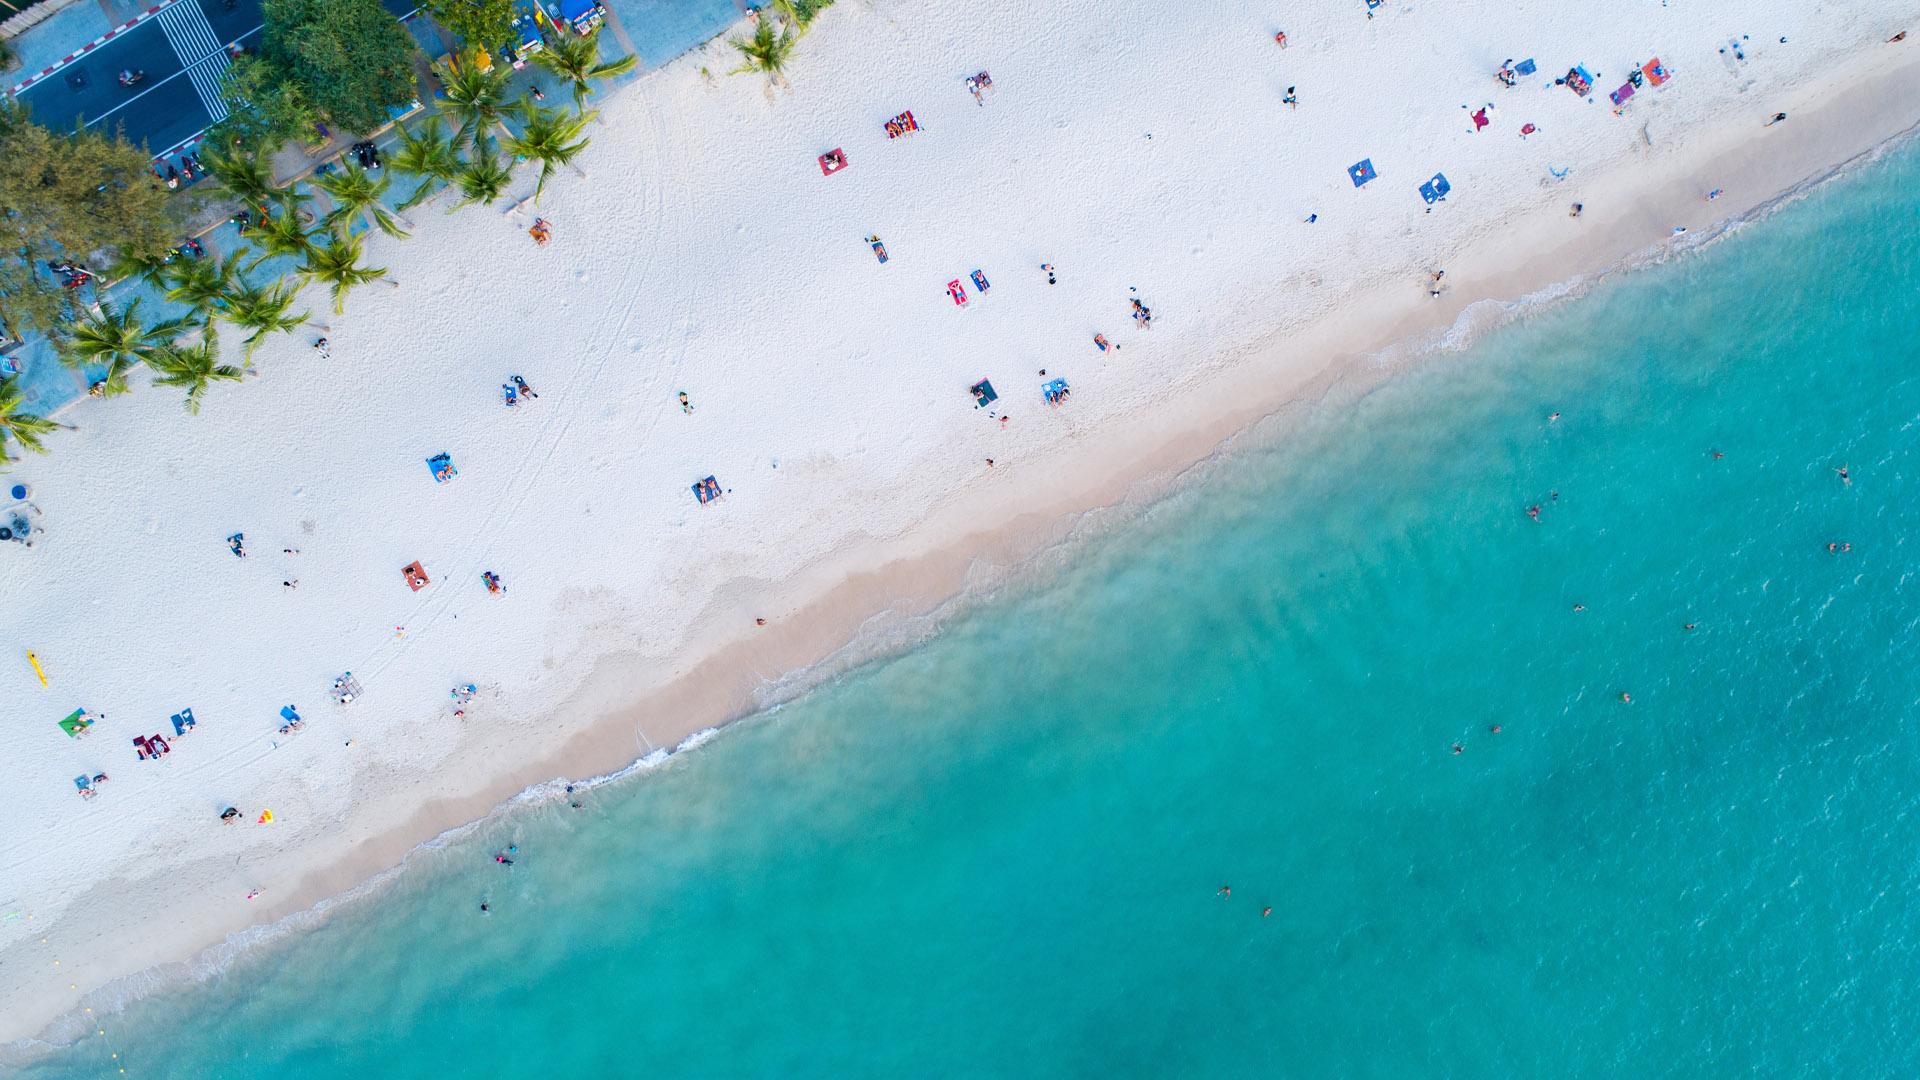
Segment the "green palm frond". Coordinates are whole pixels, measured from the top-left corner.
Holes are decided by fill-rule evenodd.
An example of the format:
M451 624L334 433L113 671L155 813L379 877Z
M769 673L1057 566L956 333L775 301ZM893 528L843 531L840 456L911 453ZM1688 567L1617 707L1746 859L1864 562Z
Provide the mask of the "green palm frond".
M244 369L220 362L217 336L210 329L197 344L189 345L170 345L160 350L149 362L156 374L154 385L182 387L186 390L185 408L191 413L199 413L201 398L213 383L221 381L239 382L244 376Z
M334 210L321 222L324 227L337 228L363 216L383 232L397 238L405 238L408 234L401 218L381 202L391 185L390 176L383 171L377 177L353 161L343 161L342 167L314 177L313 182L334 204Z
M299 271L303 278L327 285L333 298L335 313L343 312L346 294L353 288L385 277L386 269L361 266L363 247L361 238L332 232L325 244L314 243Z
M594 82L623 75L634 70L638 63L637 57L630 55L606 63L601 61L597 29L592 33L584 36L563 34L548 42L544 49L533 56L533 61L571 86L576 104L576 111L584 113L586 100Z
M436 184L451 184L462 166L455 137L447 132L442 116L437 112L428 115L411 129L404 126L399 127L400 145L386 157L388 166L419 176L422 180L409 197L399 205L401 210L409 209L431 194Z
M564 165L579 171L572 161L589 145L583 133L586 126L596 114L591 112L571 116L562 111L529 107L523 113L525 121L522 133L506 140L506 149L516 157L539 162L540 172L535 193L536 205L547 181L557 168Z
M24 395L16 384L16 378L0 379L0 463L14 460L6 444L10 442L30 452L43 454L48 452L42 440L61 425L45 417L25 411Z

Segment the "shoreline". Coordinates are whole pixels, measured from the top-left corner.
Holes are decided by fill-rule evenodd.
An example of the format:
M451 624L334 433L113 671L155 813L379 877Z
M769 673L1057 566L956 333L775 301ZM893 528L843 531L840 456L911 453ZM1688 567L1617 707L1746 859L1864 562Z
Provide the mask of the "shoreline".
M323 917L336 901L404 869L409 854L493 816L554 778L618 774L647 755L752 715L836 676L912 646L914 623L936 626L1029 570L1050 551L1071 550L1093 515L1138 513L1244 438L1285 438L1286 412L1365 392L1402 370L1461 346L1452 336L1476 337L1544 292L1574 296L1611 275L1710 241L1726 223L1764 212L1913 135L1920 103L1920 55L1892 50L1822 85L1801 85L1792 109L1798 124L1776 132L1716 130L1653 161L1615 161L1604 175L1561 187L1566 201L1583 200L1588 212L1575 222L1559 207L1541 207L1446 253L1451 290L1436 303L1405 281L1378 283L1337 299L1340 306L1373 312L1371 322L1316 314L1305 327L1283 326L1213 369L1208 379L1054 449L1041 474L1010 461L1034 510L1012 506L1004 484L976 485L947 500L905 534L867 539L824 554L770 592L750 580L721 591L690 624L670 664L651 663L643 653L613 652L595 662L581 684L548 711L597 717L547 751L480 778L480 784L428 800L397 820L382 820L394 798L370 801L332 843L346 850L269 893L270 904L188 927L166 957L115 974L110 963L65 950L108 987L158 964L185 964L260 926ZM0 1041L32 1037L74 1006L23 1005L15 992ZM1694 191L1709 184L1739 191L1708 207ZM1692 229L1683 245L1665 239L1678 223ZM1501 317L1484 321L1469 312L1492 303Z

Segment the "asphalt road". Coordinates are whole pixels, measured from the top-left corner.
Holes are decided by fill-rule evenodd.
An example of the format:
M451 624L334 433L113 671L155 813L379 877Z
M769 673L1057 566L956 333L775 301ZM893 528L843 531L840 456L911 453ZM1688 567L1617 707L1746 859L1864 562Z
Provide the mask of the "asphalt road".
M219 92L220 80L230 63L229 46L256 49L261 30L261 0L173 0L151 16L37 80L16 95L37 122L59 130L83 121L88 127L118 127L131 141L144 144L157 159L176 153L228 113ZM382 0L398 19L415 11L414 0ZM144 72L142 80L129 87L118 83L121 70Z

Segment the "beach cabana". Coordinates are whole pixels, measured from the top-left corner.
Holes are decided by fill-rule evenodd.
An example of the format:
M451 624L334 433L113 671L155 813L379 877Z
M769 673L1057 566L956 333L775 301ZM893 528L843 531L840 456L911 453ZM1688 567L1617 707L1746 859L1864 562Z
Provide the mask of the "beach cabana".
M1430 205L1445 199L1451 189L1450 184L1443 173L1436 173L1430 180L1420 186L1418 190L1424 202Z
M587 35L600 26L605 14L605 9L595 0L560 0L559 6L561 23L580 35Z
M1358 188L1378 177L1369 157L1349 167L1347 171L1355 187Z

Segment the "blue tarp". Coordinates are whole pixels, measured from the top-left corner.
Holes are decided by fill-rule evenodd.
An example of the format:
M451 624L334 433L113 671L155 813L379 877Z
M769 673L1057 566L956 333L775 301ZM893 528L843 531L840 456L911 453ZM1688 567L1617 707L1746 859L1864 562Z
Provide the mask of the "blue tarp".
M1430 180L1420 186L1419 192L1424 201L1429 205L1444 199L1451 190L1450 185L1443 173L1436 173Z
M1369 157L1349 167L1348 172L1355 187L1360 187L1376 178L1377 174Z

